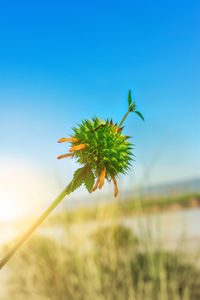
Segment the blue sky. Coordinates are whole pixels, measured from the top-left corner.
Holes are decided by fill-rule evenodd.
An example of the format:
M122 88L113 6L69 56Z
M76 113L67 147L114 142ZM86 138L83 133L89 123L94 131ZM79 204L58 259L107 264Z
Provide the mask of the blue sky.
M200 5L199 1L169 1L81 1L5 1L1 3L0 12L0 125L0 149L1 159L9 163L10 159L19 165L25 160L32 163L44 172L55 174L64 181L71 178L71 173L77 167L70 161L57 161L56 156L66 152L65 146L57 144L58 139L71 133L70 128L77 122L95 115L103 118L112 117L116 121L120 121L127 109L127 91L131 89L139 109L145 117L144 123L132 114L126 122L126 133L132 136L135 145L136 163L130 175L137 181L145 180L150 184L200 176L200 140L199 136L200 120L199 116L200 106L200 65L199 54L200 50L199 17Z

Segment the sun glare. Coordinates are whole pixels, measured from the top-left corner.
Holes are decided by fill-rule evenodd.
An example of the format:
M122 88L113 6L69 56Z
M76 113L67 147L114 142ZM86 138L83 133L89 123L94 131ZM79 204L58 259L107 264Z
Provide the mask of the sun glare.
M42 208L49 199L51 199L53 193L57 194L57 190L55 193L54 187L56 187L54 183L54 179L41 169L36 163L16 158L11 161L10 157L7 161L4 156L4 161L0 161L1 168L0 169L0 222L6 221L10 221L15 220L21 218L28 218L34 215L40 213Z
M14 197L9 196L5 195L0 195L1 202L0 203L0 221L12 221L17 219L20 217L20 213L19 210L15 204L15 202Z

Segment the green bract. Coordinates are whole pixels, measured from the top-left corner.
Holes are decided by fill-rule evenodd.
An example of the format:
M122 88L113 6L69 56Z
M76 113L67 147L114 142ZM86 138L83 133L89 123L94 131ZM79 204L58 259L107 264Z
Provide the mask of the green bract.
M123 128L117 127L117 123L114 127L113 123L108 121L101 121L96 117L91 120L85 120L80 124L78 126L73 128L73 133L70 137L78 139L79 142L75 143L72 143L72 146L81 144L85 144L87 146L83 150L74 152L74 157L76 157L79 163L90 166L90 167L94 172L98 178L103 168L106 172L106 177L109 181L111 179L111 175L115 176L121 173L125 174L128 170L130 166L130 162L133 160L131 150L133 149L133 145L125 139L129 138L121 133Z

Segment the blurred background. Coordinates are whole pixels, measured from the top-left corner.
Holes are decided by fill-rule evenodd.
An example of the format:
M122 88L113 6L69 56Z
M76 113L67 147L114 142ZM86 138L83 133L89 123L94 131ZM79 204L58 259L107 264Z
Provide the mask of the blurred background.
M0 243L4 254L3 245L10 245L24 230L42 212L69 182L78 166L76 162L70 159L58 161L56 157L69 151L67 144L58 144L57 140L70 135L73 127L83 119L95 116L104 119L112 117L114 122L120 122L127 110L128 90L132 91L133 99L145 118L144 123L134 114L130 114L126 121L124 132L130 136L135 146L134 150L135 160L129 175L121 176L119 183L119 200L113 201L113 186L107 183L103 189L93 194L88 194L83 187L63 201L41 233L46 237L58 236L63 240L63 223L75 223L76 218L85 222L83 226L94 227L108 219L117 224L122 220L122 224L147 241L151 235L158 238L157 229L161 230L158 236L164 238L164 247L173 252L184 236L187 244L196 252L200 247L200 141L199 136L200 120L199 116L200 106L200 63L199 54L200 48L199 27L200 2L195 0L155 1L65 1L8 1L0 3L0 126ZM72 293L68 295L64 288L62 295L58 293L54 295L37 291L31 294L27 283L26 299L34 299L37 292L37 299L99 299L145 299L133 289L126 294L107 293L105 287L90 295L81 290L80 295ZM152 295L153 299L183 299L179 292L175 295L163 291ZM142 221L148 224L149 232L145 234L138 225ZM192 299L189 286L185 297ZM7 269L0 274L4 278L8 278ZM2 290L8 291L7 285L3 283ZM152 283L158 281L153 276Z

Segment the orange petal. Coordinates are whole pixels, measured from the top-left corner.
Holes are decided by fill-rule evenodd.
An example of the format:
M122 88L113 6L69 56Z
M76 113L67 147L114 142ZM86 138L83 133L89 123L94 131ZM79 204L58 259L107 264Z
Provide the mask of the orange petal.
M94 186L92 191L94 192L94 190L95 192L98 187L100 180L100 178L98 178Z
M73 156L73 153L69 153L67 154L61 155L56 158L59 159Z
M81 150L87 147L85 144L79 144L81 145L76 145L72 146L72 147L69 151L71 152L79 150Z
M100 180L99 189L101 189L104 184L105 174L106 173L104 168L101 172Z
M67 142L71 142L69 141L74 142L78 142L80 141L76 138L62 138L58 140L58 143Z
M117 181L114 175L110 176L112 177L114 184L114 195L116 198L119 192L117 184Z

